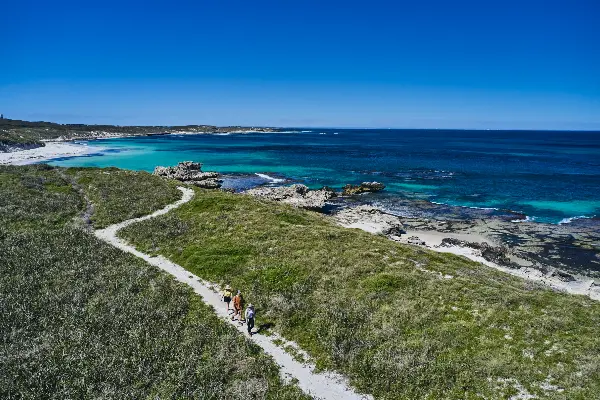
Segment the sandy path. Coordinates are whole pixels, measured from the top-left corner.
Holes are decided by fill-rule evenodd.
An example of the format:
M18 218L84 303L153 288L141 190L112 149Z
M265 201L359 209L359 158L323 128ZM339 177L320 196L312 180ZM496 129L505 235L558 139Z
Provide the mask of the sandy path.
M188 188L179 187L183 194L182 199L164 208L146 216L129 220L95 231L95 235L102 240L126 252L130 253L167 272L173 276L179 281L188 285L198 294L202 297L205 303L212 306L219 317L233 326L247 336L246 327L230 320L219 294L215 292L212 285L203 281L197 276L180 266L161 256L154 257L138 251L116 236L119 230L131 224L165 214L171 210L191 200L195 192ZM297 379L299 387L306 393L318 399L372 399L372 396L358 394L351 389L343 376L335 373L315 373L313 363L302 363L296 360L281 347L274 343L277 339L282 340L278 335L267 336L256 334L249 338L258 345L267 353L273 357L275 361L280 367L282 377L286 380L293 378ZM299 349L293 342L284 341L286 345Z

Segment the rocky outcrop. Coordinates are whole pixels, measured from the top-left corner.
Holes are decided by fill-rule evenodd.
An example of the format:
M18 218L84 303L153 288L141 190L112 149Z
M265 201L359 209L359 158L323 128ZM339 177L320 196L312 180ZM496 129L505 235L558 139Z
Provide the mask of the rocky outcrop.
M317 190L310 190L307 186L300 184L295 184L290 186L272 187L260 187L248 190L245 193L253 196L284 203L303 208L318 210L323 208L328 200L336 196L336 192L329 188L325 188Z
M484 242L480 243L476 242L469 242L453 238L444 238L439 247L450 247L454 246L471 248L479 251L481 255L485 260L501 265L514 268L519 268L519 266L514 264L511 260L509 249L505 246L494 246Z
M377 182L364 182L359 185L355 185L349 184L345 185L342 189L342 195L345 196L355 195L370 192L377 192L382 190L386 187L384 184Z
M427 247L427 243L421 239L417 236L413 235L414 236L411 236L406 239L406 243L414 245L423 246Z
M349 208L343 210L334 215L334 218L339 225L350 228L358 228L375 234L394 235L399 235L405 232L400 217L385 212L375 207L366 205L362 205L357 207Z
M220 180L220 174L215 172L201 172L202 164L188 161L178 163L176 167L167 167L157 166L152 174L166 178L175 179L187 183L195 185L202 188L211 189L221 188L222 180Z
M564 282L572 282L576 281L576 279L573 275L563 271L557 269L552 271L548 274L548 276L557 278L558 279ZM594 285L593 281L590 285Z

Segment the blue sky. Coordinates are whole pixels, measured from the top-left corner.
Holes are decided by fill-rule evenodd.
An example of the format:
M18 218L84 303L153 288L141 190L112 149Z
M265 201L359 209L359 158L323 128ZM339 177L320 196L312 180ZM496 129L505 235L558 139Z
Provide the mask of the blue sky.
M8 118L76 123L147 124L189 124L364 127L532 129L600 129L600 2L594 0L530 1L293 1L110 1L23 1L3 2L0 29L0 111Z

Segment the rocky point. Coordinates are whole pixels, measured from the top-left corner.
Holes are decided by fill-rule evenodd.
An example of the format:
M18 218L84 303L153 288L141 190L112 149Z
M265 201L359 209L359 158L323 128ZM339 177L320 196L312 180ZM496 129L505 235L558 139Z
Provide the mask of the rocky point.
M153 174L159 176L167 178L174 179L187 183L195 185L202 188L211 189L221 188L222 180L220 180L220 174L216 172L203 172L201 169L203 164L189 161L179 162L175 167L167 167L157 166L154 170Z
M298 207L316 210L322 209L328 200L336 196L336 192L329 188L324 188L317 190L310 190L307 186L300 184L295 184L290 186L272 187L260 187L248 190L245 193L253 196L286 203Z

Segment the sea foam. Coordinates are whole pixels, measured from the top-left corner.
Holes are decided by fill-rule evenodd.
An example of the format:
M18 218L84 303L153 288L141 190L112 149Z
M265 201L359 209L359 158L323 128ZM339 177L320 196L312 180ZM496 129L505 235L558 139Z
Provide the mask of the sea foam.
M528 222L532 222L536 220L536 217L525 216L525 219L521 219L511 220L511 222L516 223Z
M576 216L572 217L564 218L562 220L558 222L559 225L568 224L578 219L590 219L596 217L594 216Z
M264 179L274 183L280 183L285 182L285 179L277 178L272 177L268 175L259 173L256 173L254 174Z

